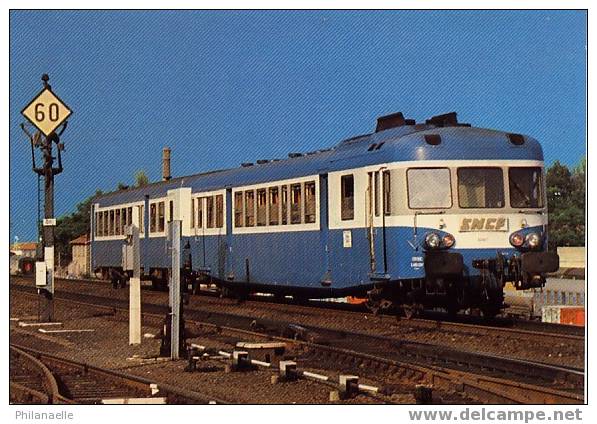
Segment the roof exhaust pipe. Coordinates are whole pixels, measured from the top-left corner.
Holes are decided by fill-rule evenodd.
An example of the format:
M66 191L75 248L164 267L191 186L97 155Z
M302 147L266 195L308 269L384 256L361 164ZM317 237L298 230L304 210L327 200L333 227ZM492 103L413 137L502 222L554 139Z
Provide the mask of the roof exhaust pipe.
M163 181L167 181L171 179L171 150L168 146L163 148L162 161L162 179Z

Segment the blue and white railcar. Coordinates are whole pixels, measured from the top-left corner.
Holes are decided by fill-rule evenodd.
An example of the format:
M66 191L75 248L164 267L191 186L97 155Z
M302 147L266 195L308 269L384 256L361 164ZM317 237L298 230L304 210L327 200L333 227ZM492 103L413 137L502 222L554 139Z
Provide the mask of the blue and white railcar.
M503 306L503 284L510 280L520 289L543 286L546 273L558 269L558 255L547 251L547 211L542 150L538 142L531 137L457 123L455 113L437 116L418 124L398 113L378 118L376 132L346 140L332 148L306 154L290 154L286 160L262 161L255 165L179 178L99 196L94 200L92 222L92 258L94 269L120 272L124 228L137 215L141 224L142 271L156 279L166 279L169 260L166 237L167 221L182 219L183 248L192 256L194 272L229 291L244 293L255 291L309 298L365 296L373 309L394 304L409 310L425 307L443 307L451 311L474 307L494 316Z

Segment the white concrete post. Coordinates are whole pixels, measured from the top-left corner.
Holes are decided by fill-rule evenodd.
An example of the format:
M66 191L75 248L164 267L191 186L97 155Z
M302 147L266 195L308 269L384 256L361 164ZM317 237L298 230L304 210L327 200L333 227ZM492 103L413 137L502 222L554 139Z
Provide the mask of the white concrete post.
M169 240L171 244L171 257L172 261L169 285L169 303L171 314L171 359L179 359L180 315L180 304L181 300L180 285L180 272L181 254L180 250L181 236L181 230L182 220L172 220L168 225L168 230Z
M127 230L127 237L131 237L131 245L128 251L132 256L131 260L126 262L132 263L132 268L133 274L129 281L129 345L137 345L141 343L141 294L140 271L140 253L139 220L139 206L133 206L132 223Z

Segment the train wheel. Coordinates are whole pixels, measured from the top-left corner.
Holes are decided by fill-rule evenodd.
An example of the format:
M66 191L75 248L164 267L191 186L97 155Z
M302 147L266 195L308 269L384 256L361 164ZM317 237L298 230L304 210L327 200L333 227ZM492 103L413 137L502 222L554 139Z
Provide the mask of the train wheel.
M222 286L218 289L220 289L220 298L231 298L235 296L233 296L233 292L229 287L223 286Z
M490 320L496 317L501 311L500 307L493 305L488 305L481 308L481 312L483 316L484 319Z
M418 308L414 305L402 305L402 311L406 319L409 320L415 318L418 314Z
M457 315L460 309L461 308L457 305L450 305L446 307L446 310L448 314L451 318L455 318Z
M482 278L485 301L483 305L480 307L482 314L485 319L492 319L501 312L504 298L503 289L496 277L493 273L486 271L482 273Z

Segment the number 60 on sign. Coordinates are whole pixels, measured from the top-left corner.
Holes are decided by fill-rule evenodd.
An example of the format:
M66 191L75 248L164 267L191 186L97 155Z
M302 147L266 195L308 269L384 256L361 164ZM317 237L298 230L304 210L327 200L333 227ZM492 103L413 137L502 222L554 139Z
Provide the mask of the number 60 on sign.
M20 112L47 137L50 134L70 116L72 112L49 88L45 88Z

